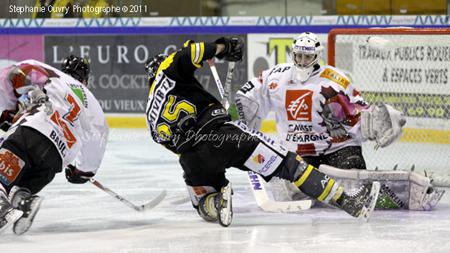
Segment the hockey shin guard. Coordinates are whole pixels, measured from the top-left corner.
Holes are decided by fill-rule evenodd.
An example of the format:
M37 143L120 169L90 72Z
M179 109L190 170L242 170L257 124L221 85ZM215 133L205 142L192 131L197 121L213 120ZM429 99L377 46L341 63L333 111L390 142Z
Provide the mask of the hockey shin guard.
M327 175L317 170L314 166L305 164L306 168L304 169L302 174L293 182L303 193L322 202L331 203L332 200L335 201L341 196L343 192L343 188L338 185L333 178L331 178ZM302 162L304 163L302 160L299 165L302 166Z

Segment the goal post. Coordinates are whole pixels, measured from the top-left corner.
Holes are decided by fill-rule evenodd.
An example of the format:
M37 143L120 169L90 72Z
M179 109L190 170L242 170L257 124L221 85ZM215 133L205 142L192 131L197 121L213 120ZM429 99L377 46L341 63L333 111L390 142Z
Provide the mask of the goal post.
M402 28L378 28L332 29L328 35L328 64L344 70L348 73L355 87L360 90L365 100L370 103L387 103L402 111L407 119L403 134L399 142L387 148L374 151L365 144L364 153L369 168L391 169L396 165L401 169L408 169L412 168L450 174L450 28Z

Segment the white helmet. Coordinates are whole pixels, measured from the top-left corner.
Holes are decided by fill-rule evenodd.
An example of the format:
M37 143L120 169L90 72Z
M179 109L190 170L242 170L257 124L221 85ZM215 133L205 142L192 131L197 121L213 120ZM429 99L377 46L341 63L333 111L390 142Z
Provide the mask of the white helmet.
M309 79L314 69L314 65L319 61L320 53L322 52L323 48L315 33L306 32L301 34L294 40L292 48L292 59L297 70L295 74L297 79L303 82Z

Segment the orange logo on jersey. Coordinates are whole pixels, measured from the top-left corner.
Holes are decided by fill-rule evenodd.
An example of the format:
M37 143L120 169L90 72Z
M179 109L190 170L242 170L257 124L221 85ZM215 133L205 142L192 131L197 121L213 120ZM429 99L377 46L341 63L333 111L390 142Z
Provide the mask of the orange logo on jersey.
M270 90L276 89L278 86L278 84L274 82L273 82L271 83L270 83L268 87L269 87Z
M257 155L254 157L253 156L253 161L259 164L260 164L264 163L265 159L263 155L259 154Z
M0 181L7 185L11 184L17 177L25 164L26 163L22 160L20 158L10 151L5 149L0 149Z
M287 90L286 93L285 105L287 114L288 120L307 121L312 121L312 98L313 92L309 90Z

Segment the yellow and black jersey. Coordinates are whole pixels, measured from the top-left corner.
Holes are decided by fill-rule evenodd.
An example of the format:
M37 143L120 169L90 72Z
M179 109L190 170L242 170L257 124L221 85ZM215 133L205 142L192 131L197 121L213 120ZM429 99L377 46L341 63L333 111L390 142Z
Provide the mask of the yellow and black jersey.
M146 110L147 122L150 131L154 140L159 143L164 143L171 142L177 130L179 122L189 116L196 118L212 105L221 104L215 97L208 93L194 76L195 70L202 66L202 62L215 56L216 48L216 43L208 43L200 42L198 43L192 43L168 56L161 64L157 72L156 77L150 88L149 97Z

